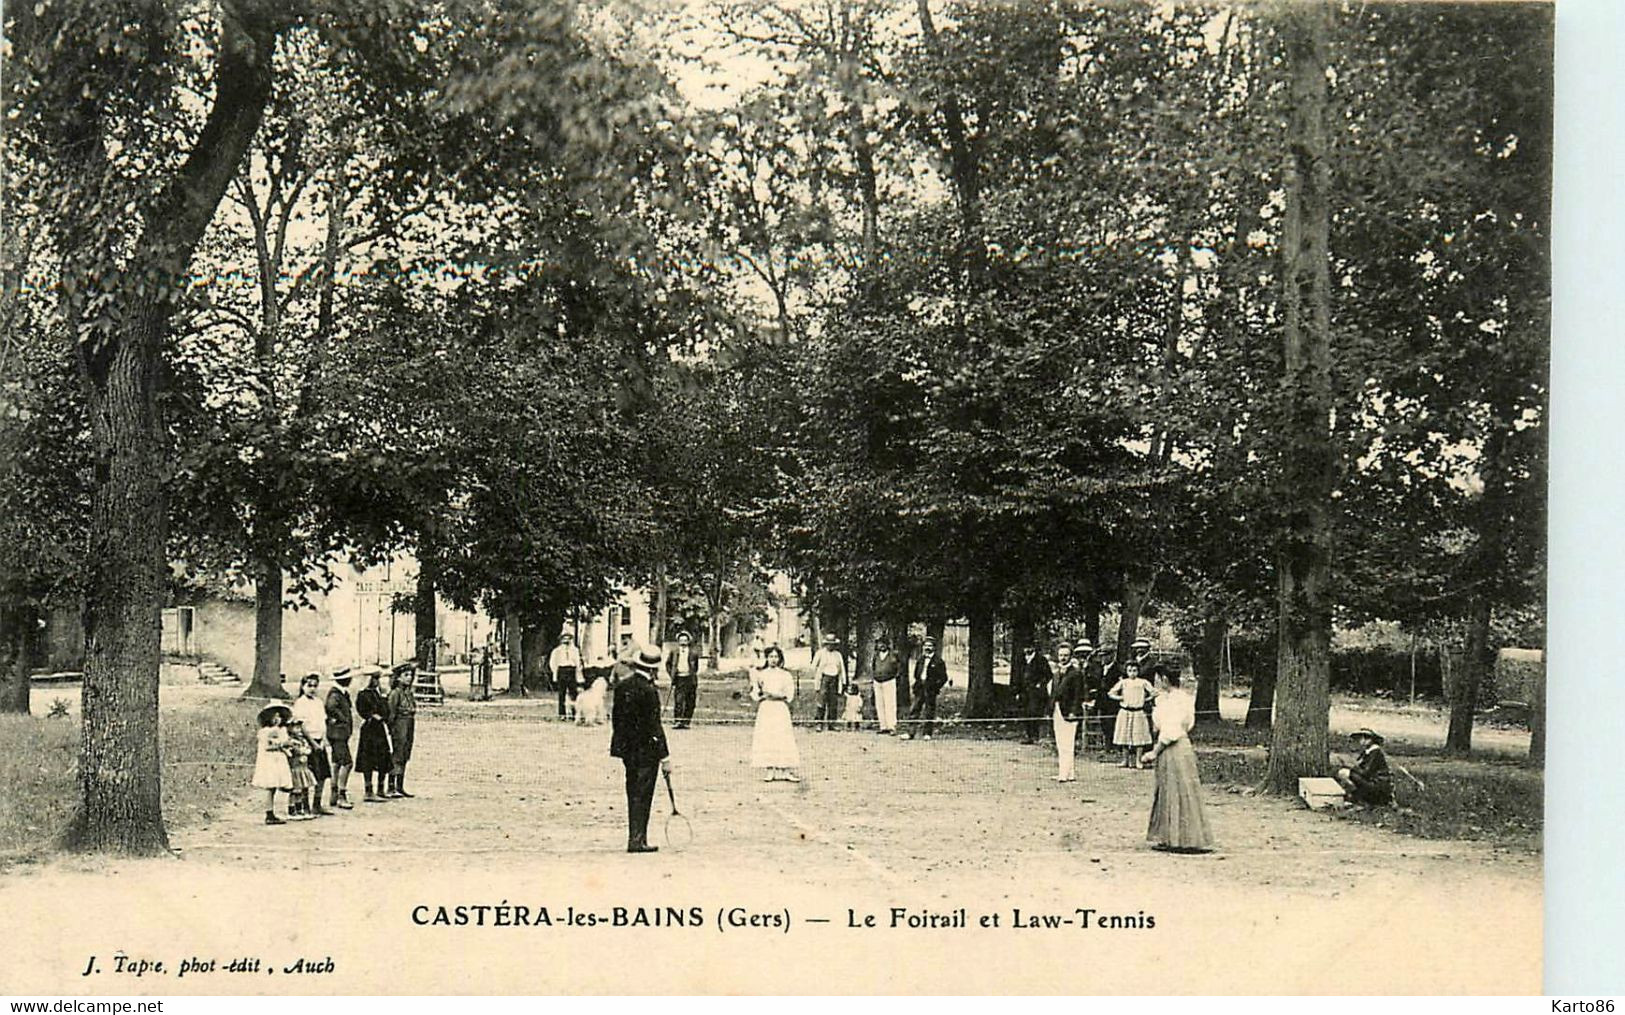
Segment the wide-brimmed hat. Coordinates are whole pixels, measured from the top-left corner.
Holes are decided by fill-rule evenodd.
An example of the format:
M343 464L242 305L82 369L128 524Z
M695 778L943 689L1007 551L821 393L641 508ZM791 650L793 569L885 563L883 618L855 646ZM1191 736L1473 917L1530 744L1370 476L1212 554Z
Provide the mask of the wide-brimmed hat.
M834 632L824 634L823 638L824 644L839 644L839 638Z
M1094 647L1091 641L1087 637L1077 641L1075 645L1075 651L1080 652L1092 652Z
M681 632L678 632L675 639L680 642L691 641L691 636L685 631Z
M262 724L272 715L280 713L285 723L291 716L291 710L286 706L275 704L262 708L258 714L258 721Z
M396 665L390 669L391 676L400 674L404 672L416 670L416 666L415 662L405 662Z
M350 668L346 667L334 671L332 678L335 683L342 685L347 685L352 681L354 674Z
M1131 647L1136 648L1151 648L1151 643L1149 639L1143 638L1137 638L1133 640Z
M1349 735L1351 739L1364 737L1369 738L1379 744L1385 742L1385 738L1369 728L1362 728L1353 732Z
M632 666L639 669L647 670L652 672L658 670L664 658L663 653L658 647L650 645L641 647L631 661Z

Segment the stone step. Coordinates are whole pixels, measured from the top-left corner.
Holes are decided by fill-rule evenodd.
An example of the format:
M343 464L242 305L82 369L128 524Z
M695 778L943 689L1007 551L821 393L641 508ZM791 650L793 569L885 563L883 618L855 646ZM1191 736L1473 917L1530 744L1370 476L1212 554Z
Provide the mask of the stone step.
M214 661L203 661L198 664L198 674L200 682L207 684L223 683L228 684L239 684L243 682L242 677L230 668Z

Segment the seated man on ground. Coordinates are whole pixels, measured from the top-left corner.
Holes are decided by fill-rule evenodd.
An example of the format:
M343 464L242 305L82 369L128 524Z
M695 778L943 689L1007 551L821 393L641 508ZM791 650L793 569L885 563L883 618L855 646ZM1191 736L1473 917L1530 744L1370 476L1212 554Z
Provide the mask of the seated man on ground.
M1384 737L1367 728L1363 728L1350 735L1360 746L1360 753L1351 766L1337 769L1335 778L1343 788L1347 799L1353 803L1369 805L1387 805L1393 802L1392 778L1382 746Z

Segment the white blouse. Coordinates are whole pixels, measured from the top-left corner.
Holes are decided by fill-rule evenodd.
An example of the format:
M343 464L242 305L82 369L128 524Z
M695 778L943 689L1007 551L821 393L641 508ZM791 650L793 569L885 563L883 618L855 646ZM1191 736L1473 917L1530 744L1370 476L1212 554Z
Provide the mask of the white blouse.
M301 695L295 699L291 708L292 717L303 721L307 736L314 740L325 740L327 736L327 720L325 704L320 698L309 698Z
M764 693L768 693L784 699L787 705L795 696L795 680L793 675L786 670L778 667L760 669L754 681L753 696L759 702L763 700Z
M1186 737L1195 724L1194 698L1183 690L1176 688L1158 696L1153 707L1152 718L1157 730L1159 743L1171 745Z

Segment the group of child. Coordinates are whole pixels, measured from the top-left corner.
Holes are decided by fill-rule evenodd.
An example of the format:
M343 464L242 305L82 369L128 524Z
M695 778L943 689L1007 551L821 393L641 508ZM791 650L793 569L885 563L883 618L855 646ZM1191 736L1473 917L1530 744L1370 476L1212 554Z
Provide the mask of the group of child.
M333 780L332 807L351 809L346 784L352 768L362 774L366 782L366 803L413 796L404 790L404 773L414 738L416 709L410 663L393 671L387 699L379 686L380 672L372 670L368 686L352 704L348 689L354 674L348 669L337 671L325 703L316 698L322 675L313 672L302 678L293 706L270 704L259 712L255 764L250 784L265 791L265 823L272 826L336 813L324 807L324 784ZM356 711L362 719L359 749L352 757L350 745ZM287 819L277 816L275 802L279 790L288 796ZM375 777L380 790L374 791Z
M275 813L275 797L280 789L288 794L288 820L308 820L327 813L318 797L312 809L312 791L319 785L310 761L318 750L307 734L304 722L293 718L289 707L272 704L261 710L258 717L259 727L255 767L251 784L266 791L266 824L285 824Z

